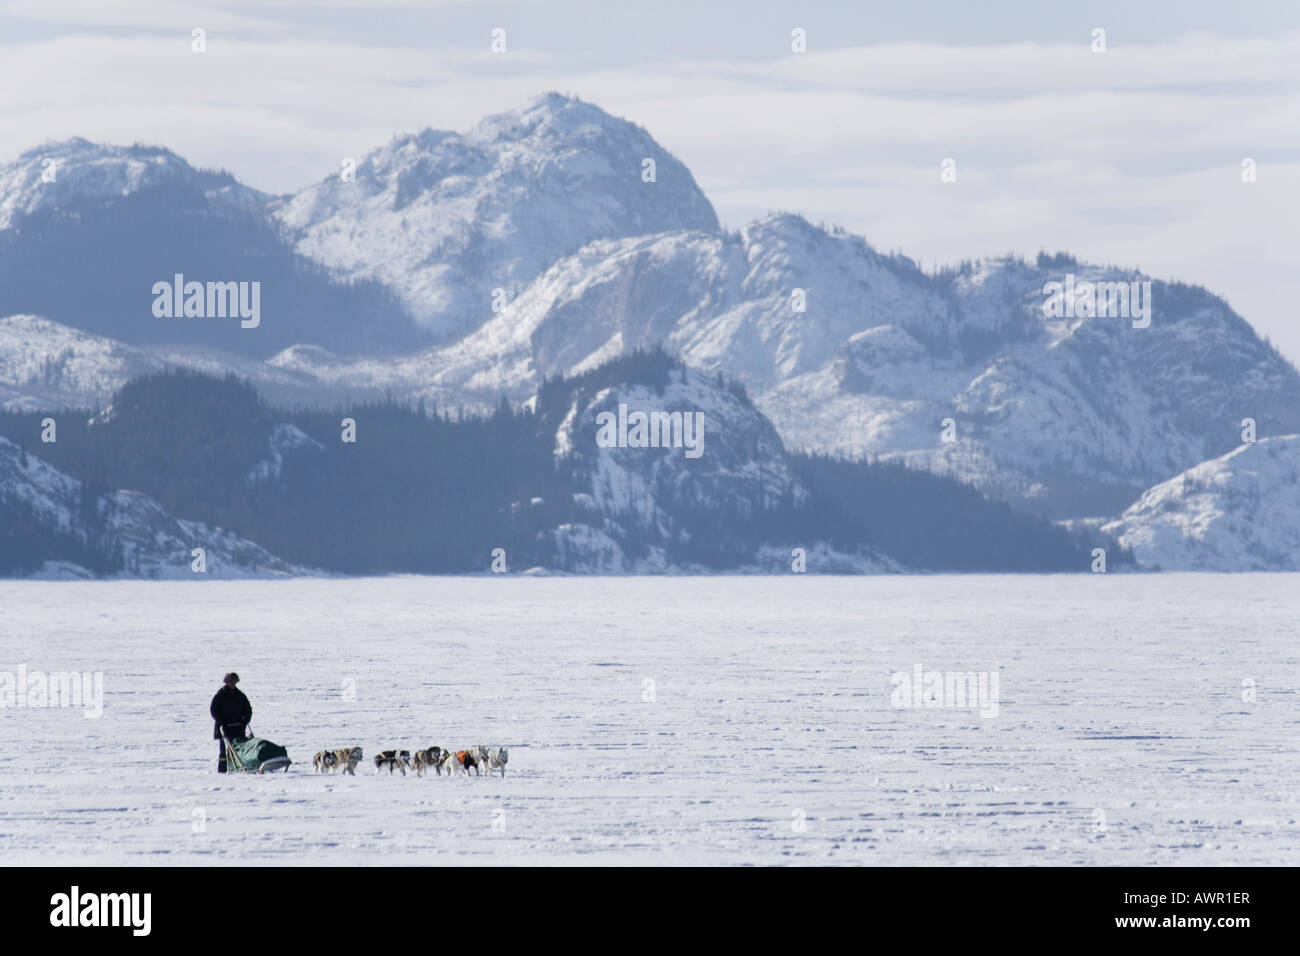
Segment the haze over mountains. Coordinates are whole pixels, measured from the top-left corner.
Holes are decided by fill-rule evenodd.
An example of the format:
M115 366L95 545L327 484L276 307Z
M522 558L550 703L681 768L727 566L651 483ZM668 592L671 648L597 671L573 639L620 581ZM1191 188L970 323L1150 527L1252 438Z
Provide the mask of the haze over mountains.
M326 405L377 397L478 411L530 401L550 376L578 376L630 351L663 346L699 373L737 379L787 449L895 460L969 481L988 495L1060 519L1119 519L1129 541L1149 540L1138 524L1158 520L1150 509L1128 510L1146 490L1239 449L1246 418L1262 440L1300 434L1300 373L1222 300L1200 289L1057 254L975 261L932 275L902 256L880 254L861 238L781 212L726 232L688 170L640 128L576 99L547 94L461 134L432 130L401 136L292 196L268 197L222 173L200 171L161 147L96 146L80 139L33 149L0 171L0 403L11 408L91 407L138 375L170 367L236 372L278 403ZM196 281L261 281L263 303L260 327L246 330L229 318L156 319L149 289L179 272ZM1114 316L1044 314L1045 288L1051 282L1149 284L1149 325ZM1300 488L1284 486L1293 467L1268 471L1282 486L1248 522L1300 528ZM1202 562L1205 566L1284 567L1287 558L1253 556ZM1298 443L1282 441L1271 452L1295 465ZM1235 511L1243 498L1225 493L1216 506Z

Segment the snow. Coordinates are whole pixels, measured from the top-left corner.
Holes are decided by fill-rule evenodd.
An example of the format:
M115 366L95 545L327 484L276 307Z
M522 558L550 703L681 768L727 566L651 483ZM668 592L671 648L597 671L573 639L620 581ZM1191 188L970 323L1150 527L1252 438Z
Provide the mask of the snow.
M218 377L233 373L252 382L271 401L305 403L309 400L323 404L342 400L346 395L307 372L281 367L273 360L266 362L201 347L130 345L32 315L16 315L0 318L0 407L54 411L69 408L89 408L110 403L113 393L135 378L173 368L188 368ZM351 396L363 398L371 393L362 386L351 389ZM311 354L307 347L296 347L301 361Z
M245 479L245 483L250 486L279 481L282 473L285 453L305 449L323 452L324 446L293 425L281 422L273 426L269 442L269 457L258 462L251 468Z
M430 130L398 137L358 161L352 182L333 175L270 207L296 238L298 251L348 276L376 278L396 290L414 317L439 334L474 329L491 315L492 289L503 288L511 295L561 257L600 237L633 235L686 227L717 229L717 216L686 170L644 131L589 104L552 93L536 97L519 109L488 117L464 134ZM641 181L641 162L648 157L656 159L656 183Z
M78 136L63 141L51 142L23 153L14 163L0 165L0 230L18 225L31 214L88 198L110 199L128 195L165 182L186 181L198 187L220 206L246 210L262 205L269 197L237 182L227 174L195 169L168 149L138 145L126 146L92 143Z
M351 183L335 174L290 196L271 199L158 148L97 146L80 139L45 145L0 170L0 228L71 198L102 201L178 177L243 210L256 205L291 232L296 249L346 276L384 281L430 330L453 337L414 353L391 356L338 356L309 343L290 346L265 363L200 349L131 346L27 315L0 318L0 406L28 409L90 406L138 374L177 365L245 376L277 403L320 407L381 396L489 412L502 396L525 404L546 376L580 373L622 351L662 344L693 367L739 379L788 447L894 460L961 477L994 497L1039 499L1053 514L1081 518L1119 510L1137 493L1234 448L1244 416L1258 420L1261 436L1300 433L1300 374L1221 300L1202 289L1156 281L1138 271L1059 260L982 259L941 275L924 274L902 257L881 255L862 238L779 212L726 234L688 171L641 129L577 99L547 93L460 134L430 130L396 137L360 160ZM1135 330L1127 318L1044 316L1045 288L1069 275L1081 283L1150 283L1151 327ZM641 159L656 157L657 182L641 181ZM42 160L59 162L57 182L41 183ZM956 421L957 442L939 441L940 422ZM806 292L806 312L791 307L794 289Z
M618 350L664 345L693 367L740 379L789 447L889 459L960 476L992 494L1041 494L1045 483L1100 482L1138 491L1231 448L1242 415L1253 415L1273 435L1300 430L1300 376L1221 301L1205 292L1155 284L1152 326L1134 330L1129 320L1111 317L1053 319L1043 315L1044 285L1072 272L1080 282L1150 282L1144 273L1077 264L1043 268L1011 259L982 260L947 284L876 252L859 237L818 229L796 215L776 214L747 225L738 237L691 229L597 241L555 261L474 332L460 340L389 361L339 358L332 363L282 357L277 364L315 375L322 381L488 410L502 393L521 403L547 375L580 373ZM937 440L942 419L955 419L960 440L953 446ZM805 289L807 312L794 312L791 296L795 288Z
M1295 865L1300 862L1294 724L1300 603L1298 575L813 577L592 579L514 576L224 582L0 582L0 671L103 671L104 716L88 720L76 709L0 708L0 856L6 863L171 865L532 863L537 864L885 864ZM253 703L255 732L285 745L296 762L287 775L217 777L207 704L221 674L234 667ZM916 666L999 675L999 713L891 706L891 675ZM382 748L509 746L506 778L375 777L368 758ZM315 750L360 744L368 756L355 778L310 773ZM1242 702L1244 679L1258 682L1256 702Z
M70 406L91 407L131 379L162 370L165 364L140 348L122 344L113 339L84 332L32 315L16 315L0 318L0 381L43 402L43 407L53 409Z
M1145 567L1169 570L1233 571L1252 570L1300 570L1300 434L1262 439L1242 446L1226 455L1202 463L1150 489L1118 518L1102 525L1102 530L1116 537Z
M578 499L600 513L601 528L573 525L557 529L551 539L571 571L605 574L707 573L708 569L671 557L671 545L688 543L697 532L691 521L694 509L708 508L746 515L760 500L802 503L809 497L771 424L748 403L708 375L686 368L673 370L660 387L624 384L599 390L588 396L580 389L557 429L554 448L557 461L571 460L586 482ZM619 416L621 409L629 414L663 412L693 417L695 458L683 447L603 447L597 439L599 415ZM852 573L885 573L899 570L897 563L874 547L864 546L859 554L839 553L820 541L802 541L797 544L814 550L824 562L817 567ZM753 555L737 573L789 567L791 549L782 542L767 542L772 545ZM617 541L635 540L639 545L626 554ZM636 556L642 544L649 546L646 556Z
M270 553L252 541L218 527L173 516L156 499L134 490L117 490L101 496L97 506L104 519L103 531L122 551L126 566L118 576L181 580L193 577L193 550L203 548L206 568L202 573L213 578L269 577L312 573L312 569L291 564ZM34 447L23 465L23 448L0 436L0 496L30 506L39 518L64 531L83 526L74 520L82 506L83 484L40 459ZM86 570L63 562L48 562L37 576L54 579L86 576ZM293 431L278 430L271 446L274 452L277 442L313 441L292 426L283 426Z

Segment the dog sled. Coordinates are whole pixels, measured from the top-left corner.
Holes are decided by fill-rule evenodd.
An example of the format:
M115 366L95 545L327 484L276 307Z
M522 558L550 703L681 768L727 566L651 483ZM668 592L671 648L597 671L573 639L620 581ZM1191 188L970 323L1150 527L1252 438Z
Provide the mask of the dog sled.
M228 771L252 773L265 773L280 770L286 771L292 762L289 757L285 748L270 741L253 736L251 727L247 728L249 737L230 738L222 726L221 733L226 749Z

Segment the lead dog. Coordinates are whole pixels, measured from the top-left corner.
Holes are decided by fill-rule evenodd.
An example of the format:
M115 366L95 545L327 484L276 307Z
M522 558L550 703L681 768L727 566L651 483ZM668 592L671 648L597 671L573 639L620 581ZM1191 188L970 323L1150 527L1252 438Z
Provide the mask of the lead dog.
M505 768L508 761L508 752L506 748L502 747L487 748L481 745L476 749L476 756L480 765L484 767L489 776L494 769L500 769L503 778L505 775Z
M411 765L417 775L422 777L428 769L433 768L437 775L441 775L442 768L449 752L440 747L435 746L422 750L417 750L412 758Z
M386 765L391 775L394 769L400 769L404 777L409 764L410 752L405 750L398 751L394 750L387 750L375 756L374 761L377 775Z
M332 773L341 768L345 774L355 775L355 768L363 757L362 747L352 747L317 753L313 759L313 765L317 773L328 772Z

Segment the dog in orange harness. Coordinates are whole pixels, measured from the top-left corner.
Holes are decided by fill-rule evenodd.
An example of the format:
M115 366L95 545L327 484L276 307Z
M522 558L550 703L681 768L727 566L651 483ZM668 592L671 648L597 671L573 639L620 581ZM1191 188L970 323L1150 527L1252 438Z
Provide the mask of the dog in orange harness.
M479 766L479 762L472 750L459 750L453 756L453 770L458 768L468 777L470 768L473 768L477 774L481 775L482 772Z

